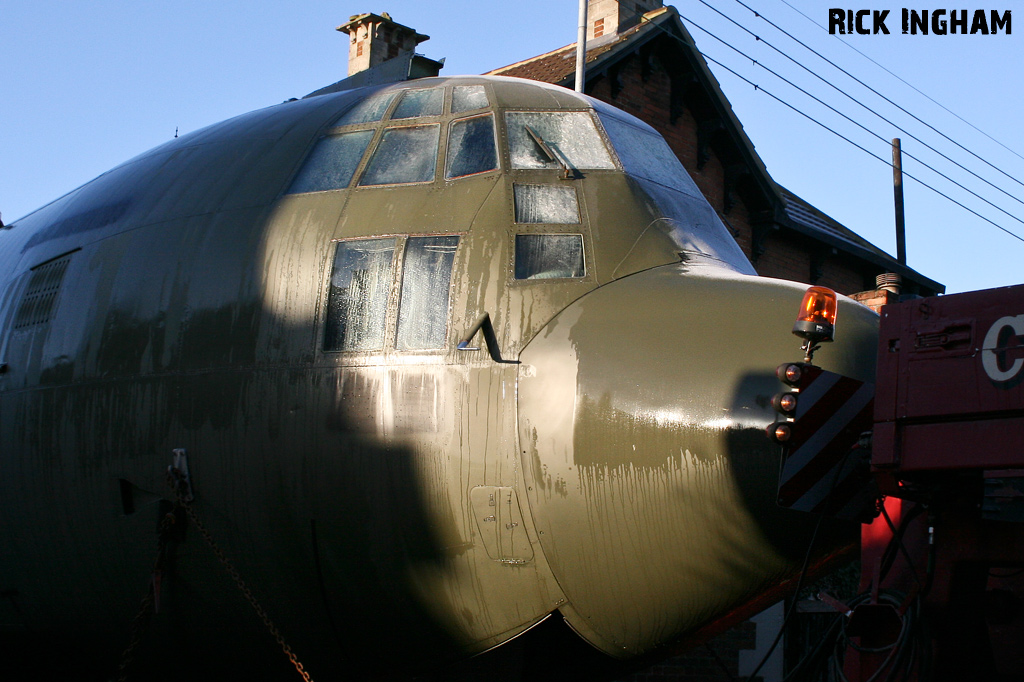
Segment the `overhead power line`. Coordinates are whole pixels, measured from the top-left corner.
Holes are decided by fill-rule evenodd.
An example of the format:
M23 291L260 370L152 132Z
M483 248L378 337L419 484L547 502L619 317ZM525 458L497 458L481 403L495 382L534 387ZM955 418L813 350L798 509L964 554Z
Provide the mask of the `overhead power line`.
M750 85L756 90L764 93L784 106L807 119L891 168L891 162L885 159L794 106L734 70L728 66L704 53L697 48L658 24L651 22L645 16L642 20L650 24L672 39L695 52L707 60L718 65L738 78ZM1002 226L931 185L904 170L903 174L911 179L973 215L1019 241L1024 242L1024 238Z
M724 64L703 53L699 52L703 57L725 69L737 77L751 85L757 90L766 94L785 106L866 153L886 165L891 167L891 163L857 143L785 101L746 78ZM1017 234L1005 228L934 187L904 170L903 174L962 208L972 214L1022 242L1024 242L1024 238Z
M705 0L700 0L701 3L737 27L764 44L854 103L887 123L896 129L967 173L1018 203L1024 206L1024 200L1014 195L968 168L926 142L898 124L858 100L785 52L711 5ZM752 58L738 50L732 45L710 31L683 17L687 21L728 47L740 53L741 55L768 70L781 79L789 83L789 81L775 73ZM946 178L950 179L918 158L906 153L912 158L920 162L930 169ZM793 85L809 96L814 97L802 89Z
M849 43L842 40L836 35L832 35L835 39L848 48L854 51L931 102L979 133L1017 157L1024 160L1024 156L976 126L925 93L912 84L893 72L883 65ZM786 0L780 0L786 5L816 26L827 33L829 31L823 25L815 21L802 11L795 7Z
M687 22L728 47L746 59L766 70L771 74L869 134L884 143L889 144L888 140L879 134L791 81L763 64L754 59L726 41L684 16L680 15ZM1014 215L950 177L916 156L904 151L904 155L916 161L939 176L1017 222L1024 225L1024 220ZM994 187L986 179L975 176ZM1012 197L1020 203L1024 203Z
M933 131L945 139L1014 182L1024 187L1024 183L1015 178L942 132L870 86L806 44L759 13L740 0L734 0L739 4L754 14L754 16L763 20L776 29L840 71L859 84L866 88L879 97Z

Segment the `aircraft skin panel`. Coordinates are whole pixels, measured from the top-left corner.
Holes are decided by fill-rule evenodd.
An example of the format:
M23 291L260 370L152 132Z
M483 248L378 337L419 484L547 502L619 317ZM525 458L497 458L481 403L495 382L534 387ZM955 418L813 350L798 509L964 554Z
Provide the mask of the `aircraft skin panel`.
M705 265L705 276L694 275L685 264L657 268L616 281L583 297L559 314L521 353L519 413L529 500L550 565L573 608L569 623L610 655L634 656L692 631L798 571L815 520L780 508L774 502L779 466L778 447L766 440L764 430L776 418L769 401L779 387L772 368L796 351L787 325L774 324L799 306L803 289L788 283L733 275L723 280ZM878 317L848 300L842 310L846 346L824 346L818 358L823 365L852 376L873 377L872 367L857 358L868 357ZM726 340L757 339L736 357ZM753 297L770 286L775 290L769 300ZM860 346L860 354L849 353L850 343ZM728 318L713 314L715 310L730 310ZM752 549L741 557L735 547Z
M669 416L706 402L726 418L764 409L755 399L766 388L734 386L746 373L769 372L797 351L787 329L799 290L743 276L749 266L712 210L667 180L665 186L626 173L590 99L557 87L506 78L467 77L392 84L286 103L208 127L144 153L0 231L0 464L10 485L0 497L0 591L13 596L0 612L0 626L18 636L0 647L5 662L59 641L74 672L111 676L149 583L158 541L155 528L173 501L165 476L175 448L187 452L197 512L303 662L321 678L389 670L398 677L442 667L505 643L557 611L590 643L620 659L658 647L744 601L792 570L792 558L756 528L744 481L766 495L770 463L763 443L735 448L729 438L749 432ZM183 521L162 576L161 607L137 661L142 679L179 678L202 660L204 674L290 674L260 623L190 523ZM406 119L392 118L406 89L441 88L442 110ZM397 165L372 176L376 154L397 140L419 147L414 177ZM483 86L488 105L452 114L453 88ZM858 358L867 346L860 331L833 347ZM620 448L634 436L652 442L642 462ZM743 338L730 325L737 312L754 321ZM745 478L738 473L744 457L766 458ZM844 307L850 331L869 324Z

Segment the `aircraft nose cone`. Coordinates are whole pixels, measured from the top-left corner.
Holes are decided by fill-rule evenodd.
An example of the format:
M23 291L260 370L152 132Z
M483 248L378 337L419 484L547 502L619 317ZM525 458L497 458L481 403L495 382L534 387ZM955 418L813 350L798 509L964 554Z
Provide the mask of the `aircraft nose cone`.
M780 449L768 441L763 430L775 418L769 399L782 389L773 372L780 363L801 360L800 340L790 333L805 285L708 270L707 274L684 273L685 266L667 266L644 272L597 289L565 309L521 353L519 397L520 439L528 497L545 555L570 604L560 610L580 634L607 653L632 656L678 638L725 615L784 580L800 566L815 518L776 506ZM853 301L842 300L836 326L836 341L820 349L814 361L830 370L870 381L873 374L878 317Z

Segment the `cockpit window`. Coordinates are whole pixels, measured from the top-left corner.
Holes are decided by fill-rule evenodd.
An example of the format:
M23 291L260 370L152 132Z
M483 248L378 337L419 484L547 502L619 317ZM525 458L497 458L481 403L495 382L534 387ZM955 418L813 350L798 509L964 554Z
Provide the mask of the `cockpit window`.
M703 197L690 176L662 136L652 130L640 128L607 113L600 113L599 117L619 157L625 172L684 192L695 197Z
M583 249L583 239L581 234L517 234L515 238L515 280L570 278L579 278L585 276Z
M395 238L339 242L336 249L328 297L323 347L325 351L379 350L383 348L388 297L391 289Z
M497 154L495 140L493 115L492 114L454 121L451 125L448 141L447 164L445 176L450 179L485 172L497 168Z
M391 91L376 94L359 101L354 107L343 114L334 122L333 126L345 126L380 121L397 92Z
M445 342L449 306L451 275L459 236L410 237L406 244L395 347L399 350L416 350L442 348Z
M472 85L470 86L454 86L452 97L451 113L454 114L486 107L489 105L488 99L483 85Z
M347 188L356 169L374 133L374 130L361 130L343 134L324 137L318 142L290 186L286 193L291 194Z
M439 87L430 89L408 90L404 92L402 98L391 116L392 119L403 119L415 117L434 116L439 116L443 113L444 95L444 88Z
M614 169L615 165L589 113L581 111L567 112L506 112L506 118L511 164L513 169L556 169L566 165L575 169Z
M514 184L515 218L516 223L542 223L575 224L580 222L578 204L575 189L570 186L548 185L530 185Z
M439 138L440 125L413 126L386 129L359 183L360 186L371 185L396 184L427 182L434 180Z

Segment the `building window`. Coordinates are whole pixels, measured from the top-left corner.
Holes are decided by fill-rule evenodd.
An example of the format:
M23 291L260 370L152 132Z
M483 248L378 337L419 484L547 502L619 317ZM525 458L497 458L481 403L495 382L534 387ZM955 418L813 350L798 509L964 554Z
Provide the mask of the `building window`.
M579 234L517 234L515 238L515 279L520 280L574 278L584 277L585 273L583 249L583 237Z
M399 350L419 350L443 348L445 344L450 295L451 275L459 236L410 237L406 244L395 347Z
M382 350L384 342L388 296L392 287L395 238L340 241L336 249L329 288L323 347L325 351Z

